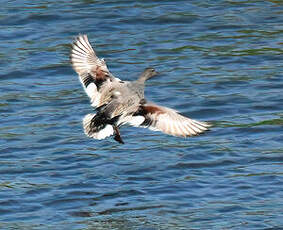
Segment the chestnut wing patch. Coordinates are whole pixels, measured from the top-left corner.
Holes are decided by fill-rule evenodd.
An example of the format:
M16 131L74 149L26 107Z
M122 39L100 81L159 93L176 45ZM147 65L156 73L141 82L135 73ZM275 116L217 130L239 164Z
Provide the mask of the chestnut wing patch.
M150 129L160 131L170 135L188 137L186 136L190 136L197 135L207 130L209 126L207 123L191 119L180 114L176 111L172 109L165 107L152 104L145 104L140 107L139 115L144 116L145 120L140 126L149 128Z
M76 71L83 86L88 96L90 97L92 105L96 107L99 103L100 97L101 96L100 89L104 82L108 81L110 82L120 80L116 78L110 73L104 60L97 57L95 52L90 44L86 35L79 35L75 40L72 46L71 54L70 56L73 69Z

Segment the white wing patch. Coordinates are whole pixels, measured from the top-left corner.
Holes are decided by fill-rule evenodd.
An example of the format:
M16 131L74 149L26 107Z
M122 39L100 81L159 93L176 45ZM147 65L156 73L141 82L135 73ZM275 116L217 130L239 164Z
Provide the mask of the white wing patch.
M84 87L86 93L89 97L91 101L91 106L96 107L98 106L100 99L101 95L102 94L98 92L97 89L96 85L94 83L90 83L87 87Z
M138 127L145 121L145 117L143 116L133 116L129 119L128 124L133 126Z

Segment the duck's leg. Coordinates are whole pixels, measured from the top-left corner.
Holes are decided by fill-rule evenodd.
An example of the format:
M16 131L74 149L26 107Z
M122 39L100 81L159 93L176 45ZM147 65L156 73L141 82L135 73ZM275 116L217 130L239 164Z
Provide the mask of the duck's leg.
M120 143L123 144L124 144L124 143L121 137L118 127L115 125L113 125L114 133L114 140L115 140Z

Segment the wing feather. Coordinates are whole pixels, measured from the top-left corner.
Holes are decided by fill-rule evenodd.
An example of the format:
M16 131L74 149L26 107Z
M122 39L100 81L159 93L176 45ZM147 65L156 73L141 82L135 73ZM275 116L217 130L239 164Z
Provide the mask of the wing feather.
M173 136L181 136L185 137L197 135L207 130L210 126L207 122L202 122L191 119L180 114L176 111L172 109L165 107L160 106L153 104L149 103L142 106L142 110L141 114L144 114L145 120L140 126L146 127L152 130L157 130Z
M79 76L80 81L83 86L86 93L89 97L93 106L96 107L99 105L99 101L101 97L101 92L100 87L106 82L118 81L119 79L114 77L109 71L106 64L104 60L97 57L96 54L88 40L87 35L79 35L75 40L72 46L70 57L73 69L76 71Z

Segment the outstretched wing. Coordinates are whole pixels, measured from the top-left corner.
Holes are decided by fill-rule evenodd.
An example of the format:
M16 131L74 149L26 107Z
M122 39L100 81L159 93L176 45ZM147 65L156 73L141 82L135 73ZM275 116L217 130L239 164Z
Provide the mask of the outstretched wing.
M76 71L83 86L87 94L90 98L93 106L98 106L101 94L99 90L102 85L107 81L112 82L120 79L115 78L109 71L104 60L97 57L95 52L90 44L88 40L87 35L79 35L75 40L72 46L71 55L71 61L73 69Z
M148 104L141 105L140 110L133 118L134 119L142 121L142 119L137 119L142 117L143 115L144 119L140 124L136 123L138 126L145 127L155 131L160 131L170 135L177 136L181 136L185 137L197 135L207 130L210 126L208 123L195 120L183 116L176 111L172 109L165 107L160 106L150 103L146 103ZM135 125L135 121L130 124Z

